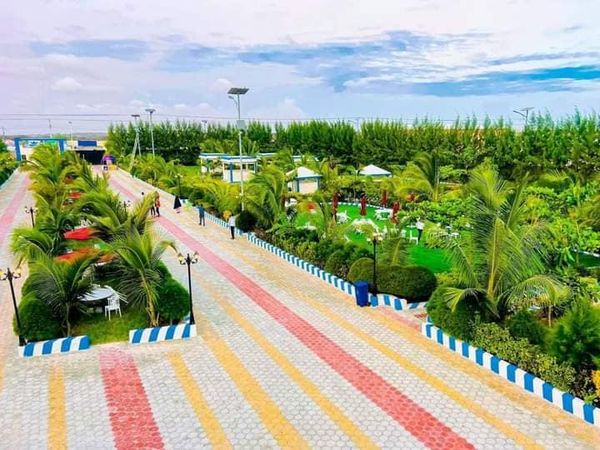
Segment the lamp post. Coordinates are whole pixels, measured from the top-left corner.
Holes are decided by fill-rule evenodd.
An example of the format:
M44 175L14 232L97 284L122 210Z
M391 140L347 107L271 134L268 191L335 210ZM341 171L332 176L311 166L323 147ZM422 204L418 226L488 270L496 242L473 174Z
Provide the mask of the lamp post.
M155 156L155 149L153 131L153 114L156 110L153 108L147 108L145 111L149 113L150 119L150 127L151 141L151 145L153 157Z
M37 211L36 208L30 206L26 206L24 207L24 211L26 214L30 214L31 219L32 227L35 227L35 212Z
M244 211L244 171L242 151L242 130L245 129L245 123L241 119L241 112L240 95L244 95L248 92L249 88L238 88L234 87L229 89L228 94L229 94L229 98L233 100L236 105L237 109L237 117L238 137L239 155L241 175L241 207Z
M17 323L19 339L19 346L25 346L26 342L21 333L22 328L21 325L16 299L13 282L13 279L17 279L21 277L21 272L18 267L14 272L7 268L6 272L0 270L0 281L8 280L10 287L14 310Z
M73 132L72 121L69 121L68 123L70 127L70 144L71 150L74 150L73 137Z
M185 257L182 253L178 253L178 260L181 265L187 265L188 277L189 302L190 316L190 324L195 324L195 320L193 312L192 290L191 279L191 265L198 263L198 253L194 252L191 256L188 252Z
M379 231L374 231L371 239L373 246L373 292L376 296L378 291L377 284L377 271L376 267L377 261L377 244L383 240L383 236Z

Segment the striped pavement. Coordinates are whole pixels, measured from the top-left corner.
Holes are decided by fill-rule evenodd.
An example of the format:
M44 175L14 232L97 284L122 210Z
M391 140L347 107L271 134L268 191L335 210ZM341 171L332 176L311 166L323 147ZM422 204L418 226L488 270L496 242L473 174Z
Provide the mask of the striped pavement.
M240 237L232 242L224 229L211 222L200 228L193 213L174 214L168 194L163 194L162 217L157 220L157 233L175 240L180 250L199 250L201 259L192 269L194 302L198 336L187 340L135 345L124 343L95 346L85 352L25 359L17 358L16 338L6 331L12 315L8 309L0 317L0 355L4 376L0 380L0 448L16 448L337 448L594 448L600 440L598 430L545 404L420 336L413 313L354 307L351 297ZM12 227L22 222L20 216L10 218L4 211L20 211L24 196L25 178L18 174L0 193L0 223ZM127 198L134 199L149 186L118 172L110 181ZM164 259L175 277L186 283L187 271L171 252ZM0 264L9 256L5 242L1 242ZM1 287L0 298L6 301L6 290Z

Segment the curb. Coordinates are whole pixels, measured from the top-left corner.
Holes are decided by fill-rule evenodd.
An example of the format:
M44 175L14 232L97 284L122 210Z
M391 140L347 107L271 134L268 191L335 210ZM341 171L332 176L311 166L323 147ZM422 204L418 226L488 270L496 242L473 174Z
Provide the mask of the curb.
M539 397L586 422L600 428L600 409L586 403L579 398L556 388L551 384L481 349L448 335L431 323L423 323L421 327L422 334L429 339L489 370L506 380Z
M129 331L129 343L134 345L138 344L158 342L173 340L188 339L197 335L196 325L192 325L183 323L185 324L172 325L160 327L135 329Z
M405 298L399 298L389 294L384 294L380 293L376 295L370 294L370 300L371 306L389 306L398 311L406 310L423 309L427 306L427 302L421 302L409 303Z
M19 356L24 358L54 354L65 353L70 353L87 350L90 348L90 338L85 334L84 336L70 337L56 339L36 342L30 342L18 349Z

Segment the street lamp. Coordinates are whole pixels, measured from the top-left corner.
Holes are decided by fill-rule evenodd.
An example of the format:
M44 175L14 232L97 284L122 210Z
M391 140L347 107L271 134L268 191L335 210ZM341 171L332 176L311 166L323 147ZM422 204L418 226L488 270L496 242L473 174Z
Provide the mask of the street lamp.
M192 293L191 276L191 265L198 263L198 253L194 252L191 256L188 252L185 257L183 254L179 253L177 254L180 265L187 265L188 275L189 304L190 314L190 324L195 324L195 321L193 311Z
M244 95L248 92L249 88L239 88L233 87L228 90L229 98L233 100L236 105L237 109L237 115L238 139L239 153L241 176L241 205L243 211L244 209L244 171L242 155L242 130L245 129L245 123L241 119L241 112L240 95Z
M72 121L68 121L68 123L70 127L70 142L71 150L74 150L73 137L73 132Z
M21 277L21 272L18 267L14 272L7 268L6 272L0 269L0 281L8 280L10 287L15 315L17 322L18 331L19 339L19 345L23 347L26 343L26 341L21 334L22 330L16 299L13 282L13 279L17 279Z
M529 112L535 109L533 108L535 107L526 107L518 110L513 110L513 112L523 117L524 121L524 125L526 128L528 124L528 120Z
M155 155L154 137L153 134L153 119L152 121L153 114L156 110L153 108L148 108L144 110L149 113L150 117L150 127L151 139L151 143L153 158Z
M373 245L373 292L376 296L378 291L377 284L377 272L376 268L377 260L377 244L383 240L383 234L377 231L374 231L372 236L370 239Z
M32 227L35 227L35 212L37 212L37 209L33 207L29 206L30 207L26 206L24 207L24 211L26 214L30 214L31 219Z

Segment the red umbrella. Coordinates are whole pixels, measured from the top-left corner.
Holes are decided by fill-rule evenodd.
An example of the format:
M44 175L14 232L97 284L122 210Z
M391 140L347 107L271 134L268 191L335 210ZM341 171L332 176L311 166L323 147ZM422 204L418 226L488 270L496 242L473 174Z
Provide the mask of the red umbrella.
M380 205L383 207L387 207L388 201L387 190L383 190L382 194L381 203Z
M81 257L88 255L92 252L92 249L88 248L83 248L70 252L72 253L67 253L56 257L55 259L58 261L69 262Z
M72 199L79 199L81 197L81 193L77 191L73 191L69 193L69 198Z
M362 216L366 216L367 214L367 210L366 206L367 202L366 197L365 195L362 195L360 201L360 215Z
M89 227L83 227L64 233L64 237L67 239L76 240L87 240L93 237L94 230Z
M391 220L393 223L397 223L397 214L400 209L400 205L397 201L393 203Z

